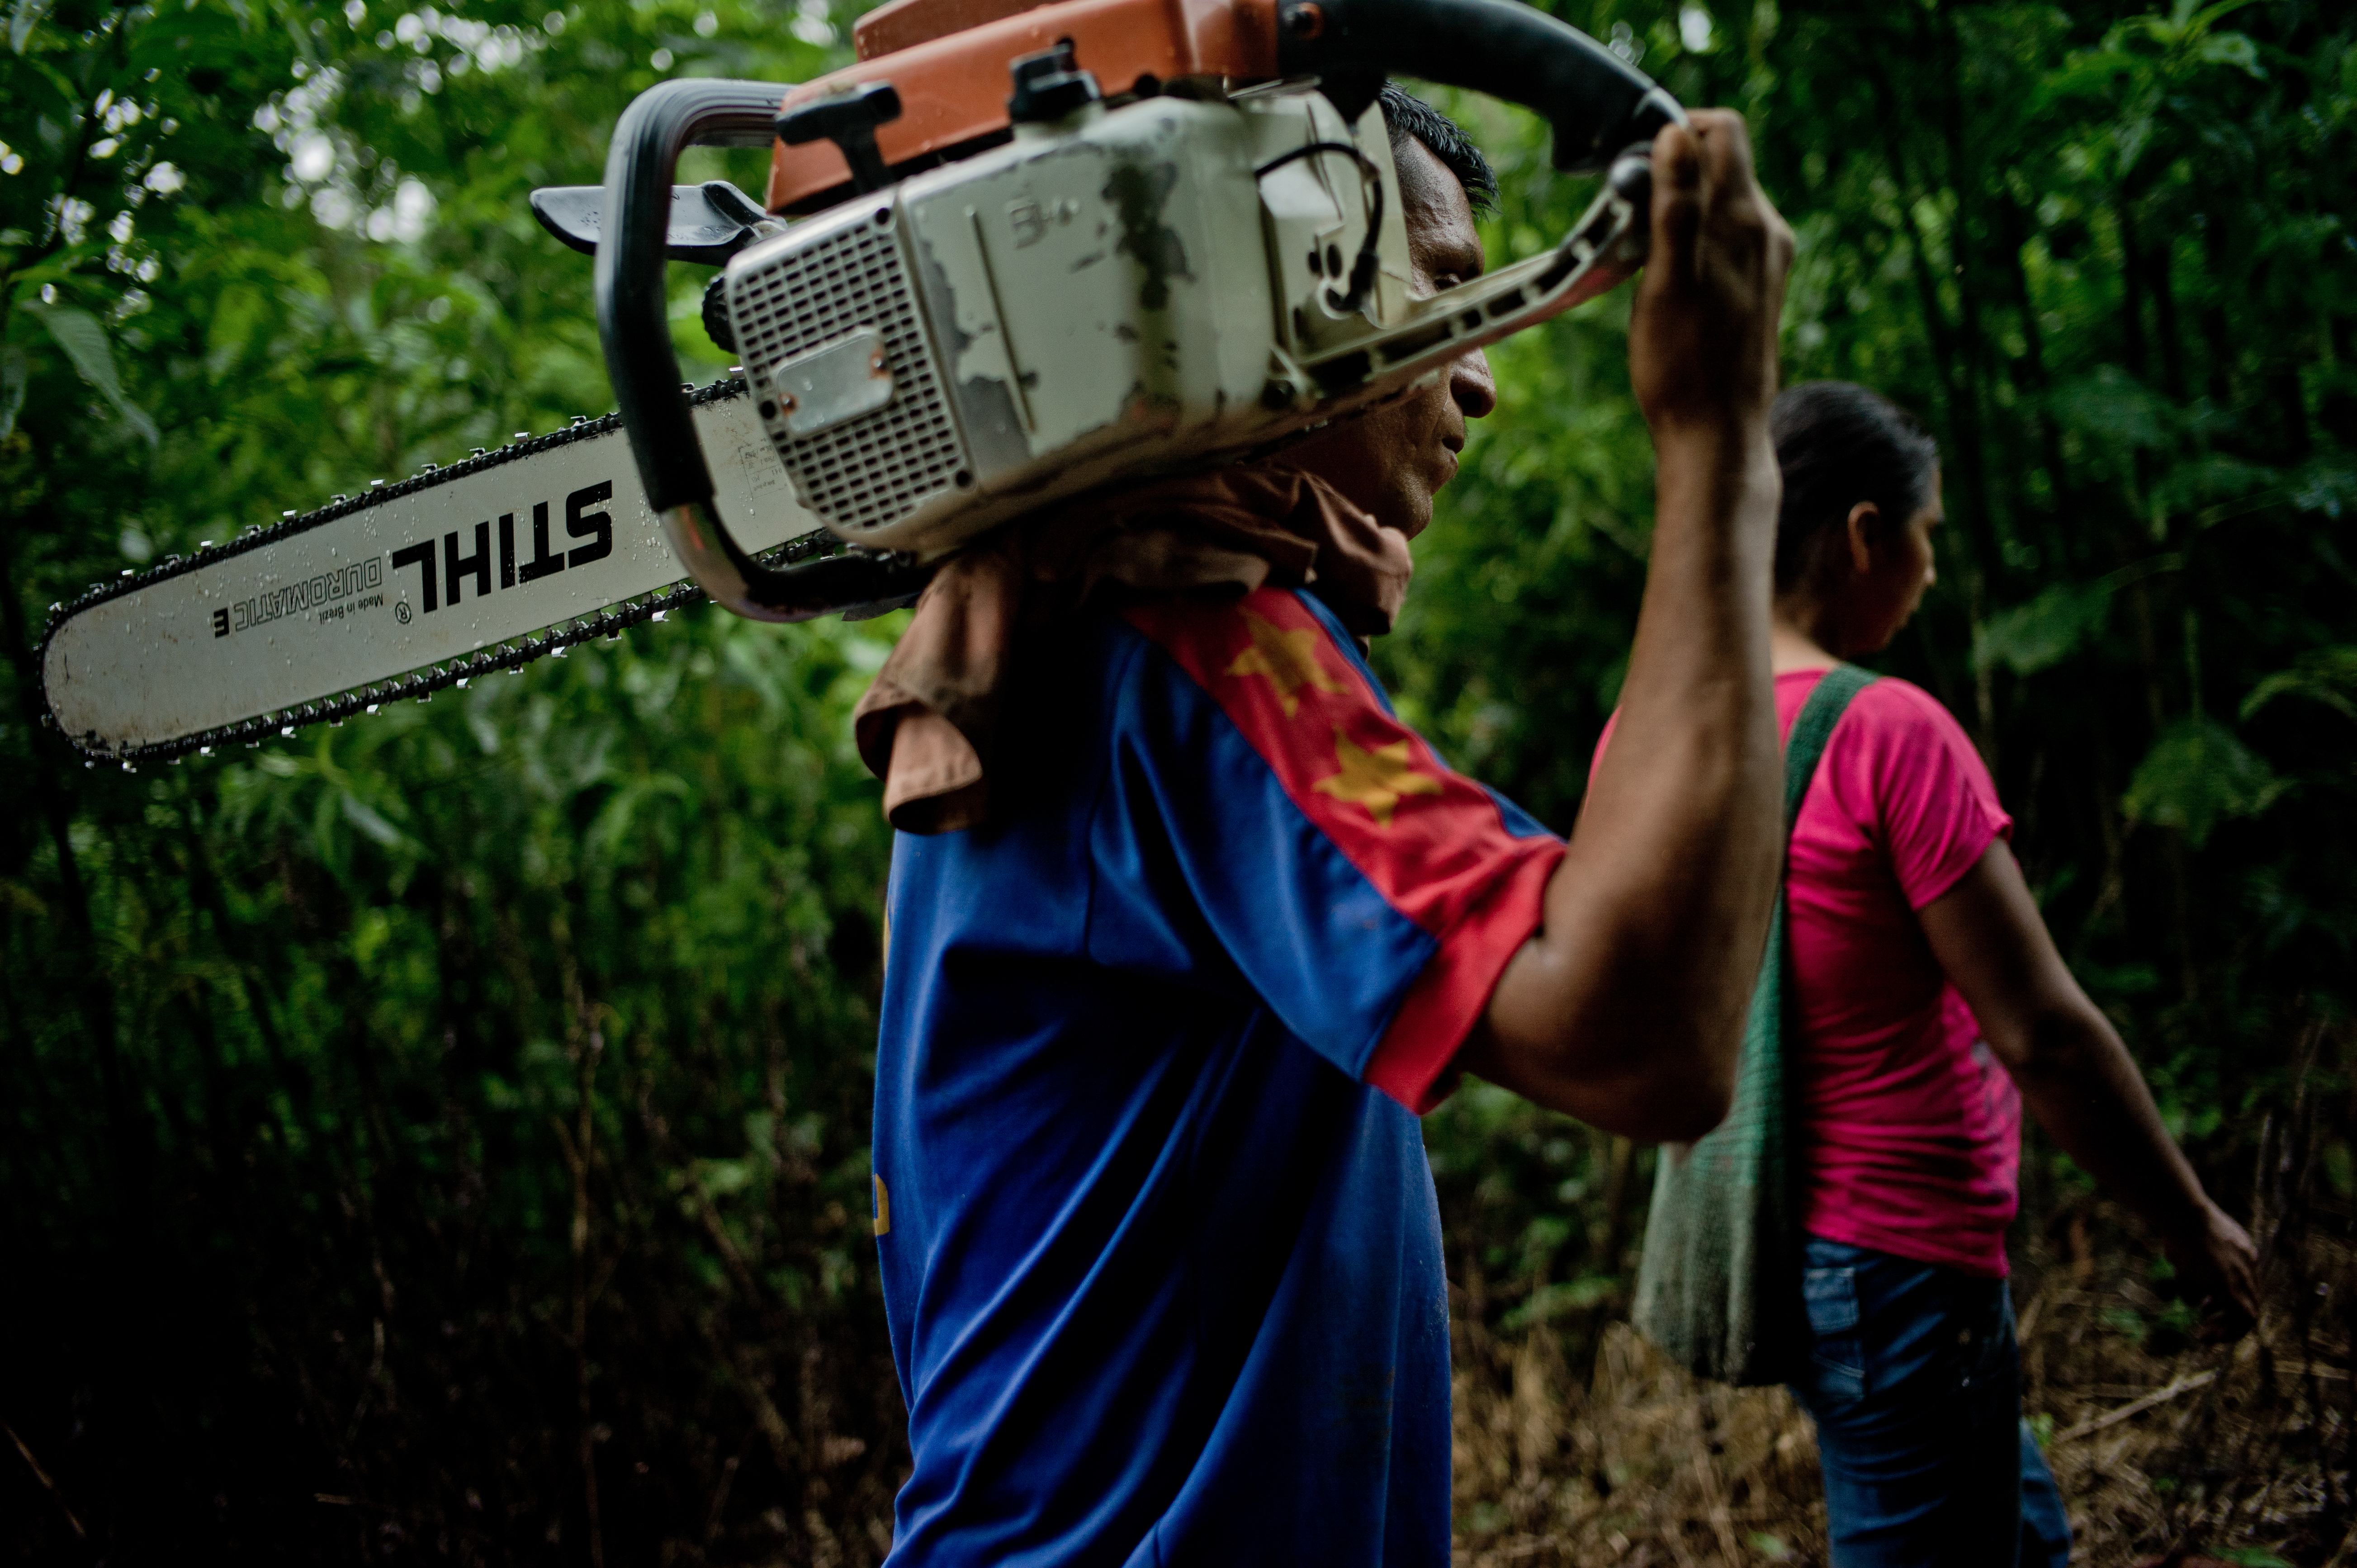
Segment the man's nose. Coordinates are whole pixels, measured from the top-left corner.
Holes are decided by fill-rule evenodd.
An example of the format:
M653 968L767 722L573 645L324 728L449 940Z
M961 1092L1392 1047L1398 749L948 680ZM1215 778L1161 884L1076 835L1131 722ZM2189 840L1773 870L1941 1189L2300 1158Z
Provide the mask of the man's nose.
M1497 407L1496 384L1485 353L1477 349L1453 361L1449 384L1450 394L1468 420L1488 417Z

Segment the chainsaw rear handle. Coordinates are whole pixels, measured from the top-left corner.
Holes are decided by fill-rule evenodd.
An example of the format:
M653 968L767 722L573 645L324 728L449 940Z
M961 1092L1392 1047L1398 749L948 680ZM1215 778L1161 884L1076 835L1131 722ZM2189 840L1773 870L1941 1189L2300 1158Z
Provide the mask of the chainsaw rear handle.
M700 446L670 337L664 273L675 166L688 145L770 146L779 105L790 89L780 84L682 78L660 84L632 101L617 125L605 171L603 234L596 251L594 282L597 326L614 394L650 503L673 549L699 587L727 608L753 619L791 621L907 596L921 586L927 574L888 555L856 550L774 570L759 564L738 547L717 511L712 478Z

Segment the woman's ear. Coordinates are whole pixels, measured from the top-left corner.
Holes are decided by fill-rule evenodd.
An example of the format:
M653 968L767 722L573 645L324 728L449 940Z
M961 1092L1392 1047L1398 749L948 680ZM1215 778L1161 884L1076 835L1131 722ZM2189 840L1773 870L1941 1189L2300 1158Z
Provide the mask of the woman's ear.
M1878 542L1882 525L1878 505L1871 501L1859 501L1851 509L1846 521L1845 532L1847 557L1854 573L1861 576L1870 574L1874 564L1874 548Z

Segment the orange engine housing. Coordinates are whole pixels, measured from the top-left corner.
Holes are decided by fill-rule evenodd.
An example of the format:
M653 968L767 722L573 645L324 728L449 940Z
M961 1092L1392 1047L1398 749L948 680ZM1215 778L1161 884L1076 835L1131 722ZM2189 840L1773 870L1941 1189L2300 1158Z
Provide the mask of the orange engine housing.
M894 0L864 16L854 29L857 63L795 88L782 102L785 107L869 82L889 80L901 101L902 115L877 130L877 148L888 166L934 155L949 155L1008 130L1009 61L1071 40L1079 67L1092 73L1108 98L1187 76L1262 81L1277 75L1276 0L1066 0L1027 6L1026 0ZM813 210L848 192L850 174L840 150L823 140L792 147L775 142L765 205L774 213Z

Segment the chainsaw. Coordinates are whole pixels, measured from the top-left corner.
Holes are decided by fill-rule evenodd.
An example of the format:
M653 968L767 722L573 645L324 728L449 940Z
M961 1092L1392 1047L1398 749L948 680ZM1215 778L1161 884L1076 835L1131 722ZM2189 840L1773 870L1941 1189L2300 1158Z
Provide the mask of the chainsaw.
M707 599L763 621L869 616L912 601L941 561L989 530L1083 490L1255 458L1443 375L1450 360L1611 288L1642 262L1652 135L1684 114L1667 93L1591 38L1516 0L892 0L855 29L856 64L804 85L677 79L638 96L618 122L601 186L535 190L533 212L556 239L591 255L599 338L619 409L350 494L103 584L52 612L40 659L46 718L89 758L126 768L295 733L530 662ZM1414 293L1397 177L1377 97L1394 72L1491 93L1546 117L1558 168L1604 176L1598 197L1559 245L1434 296ZM704 302L706 329L740 364L706 387L683 383L667 325L666 263L717 265ZM772 148L765 201L722 183L673 185L678 156L692 144Z

